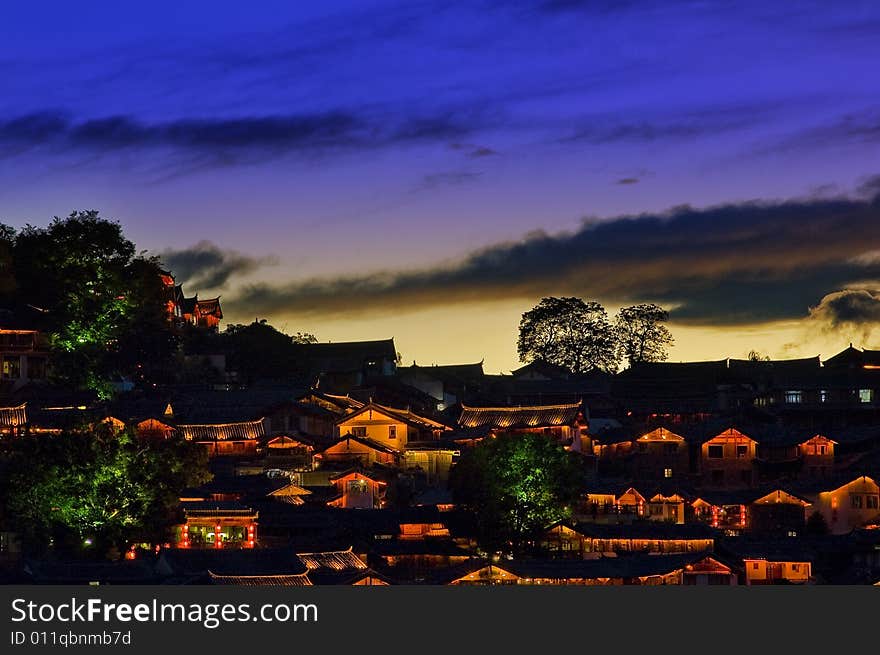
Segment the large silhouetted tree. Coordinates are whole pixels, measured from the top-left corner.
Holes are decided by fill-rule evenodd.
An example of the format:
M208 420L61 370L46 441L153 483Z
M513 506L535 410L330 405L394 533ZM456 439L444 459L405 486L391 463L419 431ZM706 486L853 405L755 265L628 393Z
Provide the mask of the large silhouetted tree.
M669 330L664 324L670 316L666 310L655 304L639 304L620 309L615 319L615 328L620 357L631 366L636 363L666 361L668 354L667 350L674 340Z
M597 302L587 302L577 297L545 297L532 309L523 314L519 327L518 352L521 362L543 361L563 367L575 373L595 371L612 371L616 369L618 360L615 329L608 319L606 310Z

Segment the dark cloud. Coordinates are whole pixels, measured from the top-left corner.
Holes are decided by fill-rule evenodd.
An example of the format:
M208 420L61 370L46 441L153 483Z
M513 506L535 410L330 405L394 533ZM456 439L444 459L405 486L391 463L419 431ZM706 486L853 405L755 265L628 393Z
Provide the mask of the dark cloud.
M336 149L375 148L410 142L443 140L464 135L472 130L477 117L459 115L454 112L440 112L431 116L414 116L392 119L376 115L362 116L343 111L330 111L321 113L212 119L193 118L156 122L146 122L131 116L115 116L77 121L62 112L38 112L0 122L0 146L11 145L21 148L51 147L59 151L102 153L132 149L166 148L186 154L211 155L226 163L239 157L275 155Z
M869 341L873 332L880 326L880 288L848 288L828 294L814 307L810 308L809 316L814 325L822 332L833 333L838 336L844 335L854 340Z
M616 180L615 184L620 185L631 185L639 183L639 178L633 177L627 177Z
M202 241L188 248L177 250L168 249L160 253L160 258L165 266L174 274L178 282L194 288L186 289L187 293L193 293L203 289L216 289L224 286L232 275L245 275L265 266L277 264L277 258L271 256L258 258L244 255L235 251L225 250L208 241Z
M450 143L450 148L454 150L463 151L468 158L478 158L494 156L499 154L497 151L489 147L463 143Z
M817 319L833 328L880 323L880 289L844 289L824 296L818 305L810 309L810 316Z
M444 172L425 175L419 189L431 189L439 186L464 184L477 180L482 174L481 172L465 171L454 171L450 172Z
M739 325L805 317L818 300L859 280L880 279L880 235L880 200L874 199L811 199L778 203L746 202L699 210L681 206L666 213L585 220L579 230L563 234L531 233L519 241L494 245L471 253L456 262L432 268L306 280L278 286L263 284L249 286L230 305L262 314L344 314L408 310L473 301L520 299L531 301L550 294L574 294L611 303L651 300L668 305L675 321L707 325Z

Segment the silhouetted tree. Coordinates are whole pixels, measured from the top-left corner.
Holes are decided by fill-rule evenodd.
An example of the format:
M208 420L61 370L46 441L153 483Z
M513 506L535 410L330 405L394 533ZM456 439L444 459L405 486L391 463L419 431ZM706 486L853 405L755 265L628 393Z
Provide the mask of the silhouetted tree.
M606 311L601 304L572 297L545 297L532 309L523 314L519 327L518 352L521 362L540 360L563 367L575 373L581 373L598 370L603 371L613 371L617 368L618 358L614 325L609 322Z
M297 345L318 342L313 335L299 332L292 336L288 335L269 324L264 318L247 325L236 324L227 326L226 331L221 335L222 347L227 354L230 367L239 373L240 380L248 384L259 379L280 379L296 375L299 370Z
M615 319L615 327L620 357L631 366L636 363L665 361L668 356L667 348L672 344L674 340L669 330L664 324L670 316L666 310L655 304L639 304L620 309Z

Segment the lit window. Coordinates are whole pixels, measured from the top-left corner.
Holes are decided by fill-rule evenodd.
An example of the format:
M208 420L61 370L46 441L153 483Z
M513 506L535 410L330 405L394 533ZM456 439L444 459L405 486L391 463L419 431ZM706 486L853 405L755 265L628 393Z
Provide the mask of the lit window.
M672 469L670 468L665 468L664 471L664 478L668 478L667 479L672 477Z
M819 399L821 403L825 403L829 401L829 395L828 390L820 390L819 395Z
M5 379L19 379L21 376L21 362L20 357L16 355L17 356L4 356L2 363L2 377Z
M785 392L785 402L788 404L800 404L802 401L802 392L799 390L790 390Z
M864 403L869 403L873 402L874 398L874 394L873 389L860 389L858 392L859 402Z

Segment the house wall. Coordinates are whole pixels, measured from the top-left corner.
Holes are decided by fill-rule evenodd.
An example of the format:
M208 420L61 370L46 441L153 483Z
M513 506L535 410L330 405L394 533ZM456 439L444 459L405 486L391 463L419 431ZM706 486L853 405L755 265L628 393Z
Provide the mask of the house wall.
M754 480L754 462L756 455L756 441L737 433L726 432L702 444L701 451L701 470L703 485L708 487L723 488L740 488L753 486ZM715 454L720 446L722 457L709 456Z
M808 508L808 513L814 510L820 512L825 519L832 534L845 534L880 517L880 488L875 481L867 476L863 476L835 490L819 493L813 508Z
M650 479L656 480L663 479L680 478L688 474L689 456L687 443L680 441L655 440L645 441L640 439L636 441L631 466L631 473L636 480Z
M390 454L378 451L368 447L355 441L350 440L332 446L320 454L320 458L327 461L347 461L357 459L365 466L370 466L375 463L390 464L394 464L394 456Z
M799 452L803 459L802 473L804 477L815 478L827 477L833 473L835 454L834 456L835 445L833 441L825 437L818 435L799 445Z
M345 420L337 425L337 436L341 436L350 432L356 436L361 436L395 449L403 449L410 438L419 439L415 429L412 435L408 433L409 426L375 410L369 410L351 418ZM395 436L391 436L393 427Z
M403 453L403 460L404 468L408 469L418 467L426 474L428 483L432 484L439 483L444 483L448 480L453 458L453 452L444 450L410 450Z
M811 576L811 562L781 562L745 559L746 584L776 584L783 582L802 584L808 582Z

